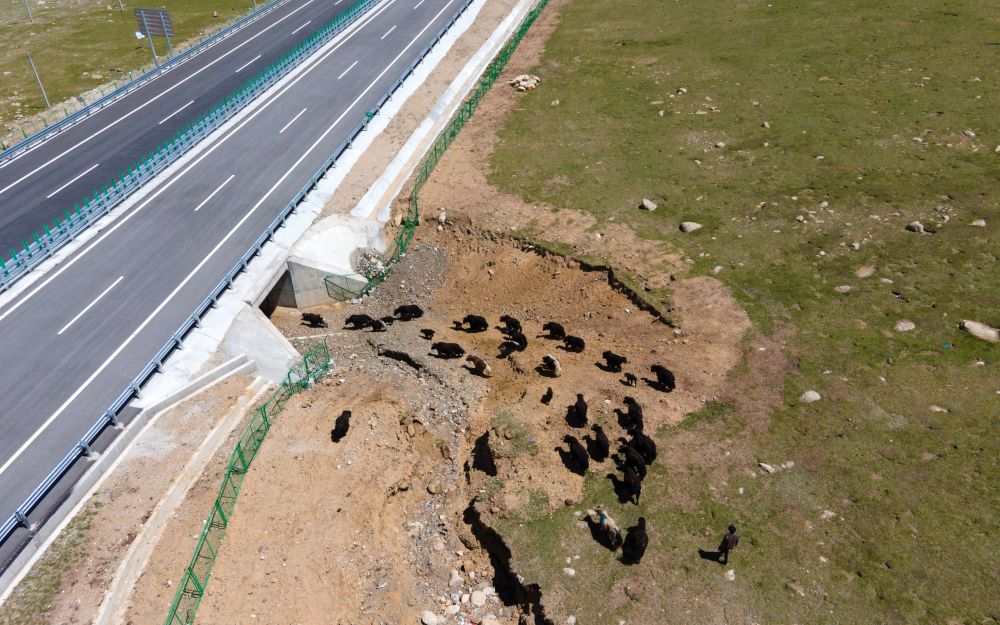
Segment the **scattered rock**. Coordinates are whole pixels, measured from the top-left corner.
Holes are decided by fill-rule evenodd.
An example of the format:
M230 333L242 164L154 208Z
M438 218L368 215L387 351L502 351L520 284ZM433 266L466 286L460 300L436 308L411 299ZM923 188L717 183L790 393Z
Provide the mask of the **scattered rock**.
M829 520L834 518L837 516L836 513L830 510L824 510L819 517L823 520Z
M443 487L440 481L435 479L428 483L426 488L429 493L434 495L439 494L443 491Z
M872 276L875 272L875 267L871 266L862 266L855 271L855 275L859 278L866 278Z
M496 591L494 587L490 586L485 586L482 588L482 592L488 597L492 597L496 595Z
M972 130L966 130L962 133L967 137L970 138L974 138L976 137L976 133Z
M460 605L456 604L453 604L448 606L445 610L446 614L451 615L456 615L461 610Z
M845 294L851 292L854 288L849 285L840 285L836 287L835 286L834 291L841 294Z
M450 574L450 578L448 584L449 588L460 588L464 584L464 580L458 571L453 569Z
M762 127L766 129L770 129L770 125L768 121L764 121L762 124Z
M424 625L439 625L439 619L433 612L429 611L425 611L421 613L421 623Z
M680 224L680 231L686 233L690 233L702 228L704 226L699 223L691 221L685 221Z
M778 470L773 466L763 462L759 462L758 465L764 472L768 474L773 474Z
M800 402L805 403L811 403L821 400L821 395L814 390L807 390L799 398Z
M903 319L896 322L893 328L898 332L908 332L914 330L916 327L915 323L907 319Z
M950 412L948 409L935 404L933 404L929 406L929 410L933 412L943 413L947 413Z
M477 590L472 592L470 598L471 604L475 607L480 607L484 606L487 600L486 594L481 591Z
M641 202L640 209L652 212L657 209L657 204L648 198L644 198Z
M446 211L442 210L438 213L437 219L439 224L444 226L447 222L447 218Z
M533 90L537 87L540 81L539 76L524 74L516 77L508 83L519 91Z
M735 570L731 569L726 571L725 576L727 580L731 581L735 581L736 577Z
M925 233L925 229L921 222L917 221L914 221L907 224L908 225L904 228L908 231L916 233Z
M575 576L576 572L575 569L568 567L564 567L563 570L564 574L571 577Z
M984 323L972 320L962 320L959 327L973 336L992 343L996 343L1000 342L1000 330L992 327Z
M976 227L986 227L986 220L981 218L980 219L976 219L971 222L970 225Z
M800 596L805 596L805 592L804 588L800 585L796 583L792 582L787 582L786 585L787 588Z
M565 621L565 625L574 625L576 624L576 620L575 616L571 615L567 617Z
M480 625L500 625L495 615L489 614L484 617L480 623Z

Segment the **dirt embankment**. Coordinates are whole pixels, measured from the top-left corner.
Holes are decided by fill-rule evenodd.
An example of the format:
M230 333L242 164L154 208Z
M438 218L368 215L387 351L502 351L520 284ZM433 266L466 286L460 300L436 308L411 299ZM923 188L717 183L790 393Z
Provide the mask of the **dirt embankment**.
M199 617L201 623L415 622L428 610L446 623L513 623L537 609L538 590L519 584L488 521L523 507L541 493L552 507L581 498L582 478L567 471L555 449L571 429L565 422L568 405L582 392L591 406L590 421L604 423L610 436L620 434L614 411L628 393L647 406L647 431L676 420L718 393L725 373L736 361L746 318L714 280L679 281L675 305L691 323L677 330L636 308L627 295L611 287L606 272L583 272L574 261L524 250L521 242L448 225L441 233L429 225L386 283L360 304L320 307L332 328L310 330L299 323L296 311L278 309L272 320L289 336L326 335L337 370L313 390L293 399L270 434L246 483ZM494 327L502 314L519 318L529 342L526 350L499 358L502 335L496 328L477 334L454 329L454 322L469 314L484 315ZM385 332L340 330L347 314L389 315L401 303L417 303L427 311L421 320L391 323ZM473 376L464 360L442 360L428 355L431 342L420 335L422 329L434 330L434 341L456 342L491 365L491 378ZM566 353L555 341L540 338L543 322L555 320L588 343L583 354ZM627 368L641 378L637 387L624 386L621 373L609 373L596 366L605 348L629 356ZM655 362L671 368L680 382L678 390L668 395L641 381ZM352 429L341 443L330 442L330 429L341 410L352 410ZM558 357L564 372L560 378L542 377L535 369L546 353ZM407 354L412 364L384 355L385 350ZM551 386L554 398L547 407L538 400Z

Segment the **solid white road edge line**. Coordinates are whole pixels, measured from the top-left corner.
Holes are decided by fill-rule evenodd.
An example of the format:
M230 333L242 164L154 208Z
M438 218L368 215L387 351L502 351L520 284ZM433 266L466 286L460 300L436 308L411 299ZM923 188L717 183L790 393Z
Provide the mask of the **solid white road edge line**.
M46 196L46 199L50 199L64 189L91 171L99 166L99 163L94 165L75 177L64 184L50 194Z
M85 314L116 286L123 280L124 276L121 276L109 286L89 304L66 324L62 329L57 332L57 335L61 335L71 326Z
M130 220L230 138L263 112L281 96L338 49L397 0L388 0L379 9L352 25L353 31L344 31L348 34L327 52L317 58L298 75L273 94L256 109L227 131L218 139L216 143L199 155L130 212L122 217L97 238L92 241L74 257L67 260L62 264L48 277L18 300L10 304L9 308L0 315L1 322L102 242L119 228Z
M192 100L187 103L160 121L157 125L162 125L162 124L181 112L189 106L194 103L195 100Z
M194 210L195 213L206 204L219 192L235 177L235 174L232 174L218 187L197 206Z
M276 22L205 66L119 118L75 144L58 155L47 161L0 190L0 195L53 163L134 114L216 64L288 18L312 2L314 0L307 0L304 4Z
M187 284L256 211L274 191L308 155L329 134L405 53L455 0L450 0L442 8L414 38L386 67L307 150L244 216L230 231L167 297L86 380L19 448L0 468L1 476L24 452L72 403L118 356L172 300Z
M279 134L283 134L283 132L303 114L309 109L304 108L279 130Z

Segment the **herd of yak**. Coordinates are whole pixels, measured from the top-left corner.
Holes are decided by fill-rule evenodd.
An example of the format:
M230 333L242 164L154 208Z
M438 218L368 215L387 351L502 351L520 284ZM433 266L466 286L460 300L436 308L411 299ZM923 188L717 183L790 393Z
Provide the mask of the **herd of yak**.
M633 397L624 397L624 409L615 409L619 424L628 436L619 438L617 454L611 455L611 443L600 423L590 424L591 433L582 437L586 446L575 436L567 433L563 439L569 449L556 448L564 464L572 472L584 475L592 462L602 463L611 459L621 473L620 479L614 472L608 475L620 500L638 504L647 467L655 461L657 454L656 443L644 432L643 409ZM603 542L613 550L622 547L622 561L631 564L640 561L648 543L644 517L622 537L618 526L603 507L598 506L596 515L607 540ZM391 316L375 318L365 314L352 314L345 320L345 328L353 330L369 329L374 332L382 332L392 323L410 321L421 318L425 312L418 306L411 304L397 307ZM432 342L430 355L443 359L456 359L466 355L467 369L472 373L486 378L492 375L491 367L483 358L467 353L457 342ZM519 321L508 315L503 315L497 328L503 336L497 358L504 358L527 349L528 340ZM541 326L544 333L537 338L559 342L559 348L571 353L581 353L587 348L584 339L568 334L561 324L551 321ZM575 402L568 407L566 421L571 428L586 428L588 424L588 404L583 394L577 393ZM669 369L657 364L649 368L656 380L643 378L649 386L663 392L672 392L676 387L675 377ZM490 330L488 319L477 315L467 315L460 321L455 321L453 330L468 333L480 333ZM628 358L605 350L597 366L605 372L621 373ZM560 377L563 371L559 361L553 354L546 354L535 371L546 377ZM338 443L348 432L351 413L346 410L336 420L330 439ZM324 319L316 313L303 313L302 322L314 327L326 327ZM625 371L620 383L635 387L639 378ZM555 394L550 386L541 398L542 404L549 405ZM420 329L423 339L432 341L436 333L431 329Z

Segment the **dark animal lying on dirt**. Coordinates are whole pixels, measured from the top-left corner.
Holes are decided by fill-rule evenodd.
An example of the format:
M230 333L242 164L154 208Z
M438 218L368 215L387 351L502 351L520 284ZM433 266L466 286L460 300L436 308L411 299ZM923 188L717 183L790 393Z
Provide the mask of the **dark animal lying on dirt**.
M353 314L345 319L345 328L357 330L369 327L375 320L367 314Z
M327 325L322 315L315 313L306 312L301 315L302 322L313 328L325 328Z
M521 323L515 318L509 315L502 315L499 320L505 325L499 328L504 334L515 333L522 333L522 328Z
M475 333L487 331L489 327L488 320L484 317L476 315L466 315L460 324L456 322L458 328L470 333Z
M622 382L624 384L631 387L636 387L637 385L638 379L636 375L632 373L625 373Z
M542 395L541 402L545 405L549 405L554 395L552 387L548 387L547 391Z
M539 372L548 377L559 378L562 374L562 370L559 360L552 356L547 354L542 357L543 364L539 370Z
M602 462L608 458L610 451L610 442L602 427L598 424L594 424L591 428L595 434L593 438L593 447L591 455L594 460L598 462Z
M627 357L616 354L607 349L602 355L606 363L606 369L611 372L620 372L623 364L629 363Z
M646 521L644 517L639 517L637 526L628 529L627 533L622 545L622 562L625 564L639 564L648 545L649 540L646 529Z
M436 332L432 329L422 329L419 331L423 339L432 340Z
M626 431L641 430L644 428L643 411L641 407L635 399L630 396L626 396L623 400L624 405L628 408L624 416L624 427Z
M499 350L499 358L504 358L509 357L512 353L524 351L527 347L527 339L521 332L513 332L508 334L506 338L501 344Z
M563 440L569 445L569 454L576 468L581 475L589 469L589 456L587 451L583 445L574 437L570 435L566 435Z
M585 342L582 338L574 336L566 336L563 340L563 346L566 351L578 353L583 352L586 346Z
M492 376L492 370L486 362L480 357L473 355L468 355L465 360L470 363L470 371L477 375L488 378Z
M547 332L546 338L556 340L561 340L565 338L566 334L564 327L559 323L550 321L544 324L542 329Z
M631 446L640 454L647 465L651 465L655 460L657 456L656 443L640 429L632 430L632 435Z
M641 492L642 478L636 469L631 466L626 466L623 473L622 486L623 493L627 498L631 502L638 505Z
M331 438L332 442L337 443L341 441L345 437L348 432L350 424L351 412L350 410L345 410L341 414L335 421L335 425L331 432Z
M393 313L400 321L408 321L423 317L424 311L419 306L412 304L402 305L396 308Z
M676 387L675 376L671 371L661 365L659 364L651 366L650 371L656 375L658 385L668 392L674 391Z
M437 354L432 354L444 359L452 359L459 358L465 354L465 350L459 345L455 343L437 342L432 344L431 349L432 352L437 352Z

